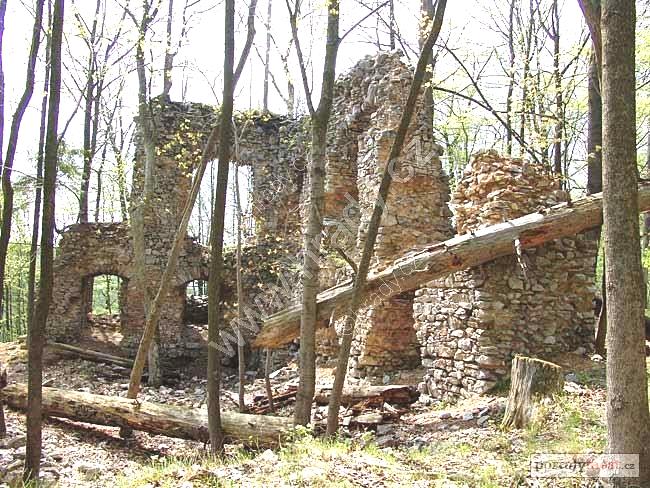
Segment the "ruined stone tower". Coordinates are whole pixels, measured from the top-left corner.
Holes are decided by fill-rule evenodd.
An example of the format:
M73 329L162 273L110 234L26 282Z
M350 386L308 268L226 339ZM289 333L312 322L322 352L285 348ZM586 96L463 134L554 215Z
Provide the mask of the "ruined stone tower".
M417 332L422 348L422 363L427 369L423 387L432 396L449 399L485 392L494 386L498 379L509 374L509 363L516 353L552 360L560 353L573 351L581 346L588 350L593 342L594 324L592 301L594 293L596 245L583 234L573 238L563 238L532 249L524 250L521 256L506 256L469 270L451 274L445 278L431 282L416 292L414 311ZM473 156L453 196L457 232L461 234L516 218L565 201L567 195L559 189L558 181L538 165L519 159L501 158L493 150Z

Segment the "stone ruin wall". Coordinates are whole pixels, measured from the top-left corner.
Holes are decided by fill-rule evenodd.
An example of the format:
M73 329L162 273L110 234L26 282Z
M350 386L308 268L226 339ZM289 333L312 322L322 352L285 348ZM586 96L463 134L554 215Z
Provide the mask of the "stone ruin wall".
M590 344L593 331L592 299L595 247L581 235L573 239L563 239L523 253L527 268L525 278L515 257L506 257L373 304L360 311L349 369L352 378L373 377L421 365L427 367L424 388L436 397L452 398L489 389L506 372L509 359L517 352L548 356ZM322 284L323 289L350 278L350 268L334 253L337 244L358 262L383 168L393 141L413 73L396 52L363 59L337 82L328 142ZM276 284L280 273L290 276L295 298L299 293L296 279L301 261L301 216L304 205L305 154L308 149L304 122L261 114L237 120L236 162L251 167L253 189L251 193L255 234L243 250L245 288L250 297ZM144 322L143 290L135 285L131 229L128 222L113 224L81 224L70 228L63 236L56 260L54 302L47 329L51 338L73 341L79 335L85 308L81 284L84 278L101 274L115 274L124 278L122 293L123 346L132 352L137 346ZM420 105L410 129L379 233L372 269L379 270L409 250L445 240L453 235L448 205L449 185L440 163L441 148L435 142ZM160 135L157 146L155 205L144 211L148 281L155 284L161 275L203 145L219 114L207 105L176 103L158 98L155 105L155 125ZM459 233L517 217L563 200L555 182L532 165L486 152L473 159L453 198ZM205 345L183 323L186 284L195 279L207 279L208 250L188 237L172 291L164 308L160 328L164 356L198 354ZM319 353L324 359L336 356L342 319L333 316L332 325L318 332ZM235 273L226 273L226 319L235 317ZM142 190L142 152L138 151L133 180L133 203ZM234 255L226 254L226 269L234 269Z
M453 399L487 391L501 378L509 374L509 363L515 354L525 354L552 360L557 354L583 347L588 350L593 343L594 321L592 302L594 294L596 247L594 242L582 234L572 238L563 238L523 252L524 272L516 256L506 256L472 269L452 274L443 279L433 281L417 291L414 306L417 335L422 345L422 362L427 371L421 389L437 398ZM453 195L452 203L455 207L458 235L525 215L566 200L556 181L536 165L518 159L502 158L491 150L474 156Z
M325 221L335 222L328 227L330 248L333 241L358 263L380 182L397 129L413 75L412 69L400 59L399 52L363 58L352 70L338 80L335 88L334 109L330 123L326 178ZM451 237L448 182L442 170L440 159L441 149L433 139L431 126L426 121L423 108L420 103L408 132L402 156L396 166L396 170L379 231L372 264L373 271L379 271L408 250ZM374 303L359 312L350 361L350 375L356 378L381 375L386 372L412 368L420 364L419 346L415 335L412 308L414 294L406 289L403 294ZM339 347L335 331L341 332L344 319L338 319L334 326L319 331L319 353L326 358L334 358ZM323 288L351 278L349 266L332 266L331 262L325 266ZM349 230L341 233L341 223Z
M254 114L237 121L237 164L250 166L252 170L252 199L253 215L256 225L256 239L243 248L244 284L251 293L260 289L260 283L275 282L280 267L277 262L295 253L299 243L300 219L296 212L302 185L303 159L301 153L284 144L283 140L299 141L302 129L295 121L266 115ZM153 296L162 275L189 191L193 172L200 161L202 149L218 119L218 113L214 108L201 104L174 103L162 97L151 101L154 112L153 123L157 134L154 194L150 205L137 209L143 187L143 150L138 140L134 170L130 211L132 218L139 210L144 222L144 235L146 283L151 285L148 291ZM56 256L53 305L48 321L48 336L56 340L71 341L78 339L90 306L81 285L87 278L103 274L117 275L123 279L120 295L122 346L131 353L137 348L144 324L144 289L136 280L133 247L133 233L129 222L116 223L95 223L72 225L63 234ZM186 284L194 280L207 280L209 267L209 249L187 236L170 293L163 305L160 323L161 343L165 357L199 354L204 347L200 334L183 323ZM235 272L226 274L225 319L234 318L235 292ZM224 257L226 269L234 269L234 253L226 252ZM275 239L280 231L283 237L282 241Z

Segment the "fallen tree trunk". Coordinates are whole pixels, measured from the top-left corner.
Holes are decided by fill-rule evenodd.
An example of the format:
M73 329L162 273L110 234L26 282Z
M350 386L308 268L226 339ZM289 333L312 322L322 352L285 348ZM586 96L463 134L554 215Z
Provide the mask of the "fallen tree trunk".
M602 192L568 203L560 204L536 213L526 215L520 218L495 225L436 244L419 251L406 254L384 270L369 276L365 287L362 308L404 292L415 289L425 283L453 272L471 268L515 252L514 240L519 239L522 248L532 248L556 239L574 235L602 224ZM277 348L299 337L301 306L297 304L264 318L262 329L253 342L253 347ZM343 310L353 294L353 284L351 280L319 293L317 301L319 325L325 327L335 309ZM650 210L650 183L644 182L639 185L638 201L640 213Z
M130 369L133 365L133 360L91 350L89 350L63 343L53 342L48 342L47 346L52 350L95 362L118 365Z
M46 416L67 418L71 420L95 424L129 428L154 434L205 442L209 440L207 412L201 410L133 400L120 397L108 396L43 387L43 411ZM253 446L270 446L277 445L287 431L292 428L292 422L290 418L251 415L232 412L221 412L221 419L224 432L228 440L240 442ZM15 384L5 387L3 391L6 404L13 408L24 410L27 402L27 389L25 384Z
M389 403L395 405L408 405L415 402L419 397L419 393L415 387L407 385L387 385L383 386L350 386L343 389L341 400L341 405L353 405L362 401L375 400ZM317 388L314 399L316 403L323 405L328 403L332 388Z
M516 356L512 363L511 383L507 405L501 427L505 429L510 428L524 428L535 420L538 413L538 403L543 398L562 392L564 383L564 379L561 367L553 363L537 359L521 356Z

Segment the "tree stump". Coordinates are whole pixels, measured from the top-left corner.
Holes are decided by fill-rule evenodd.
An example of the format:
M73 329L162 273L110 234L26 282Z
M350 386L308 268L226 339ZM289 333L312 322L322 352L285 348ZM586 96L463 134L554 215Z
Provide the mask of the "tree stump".
M529 424L534 419L537 408L537 404L541 398L550 396L563 390L564 379L561 366L542 360L521 356L516 356L512 362L510 391L504 417L501 424L501 428L522 428Z

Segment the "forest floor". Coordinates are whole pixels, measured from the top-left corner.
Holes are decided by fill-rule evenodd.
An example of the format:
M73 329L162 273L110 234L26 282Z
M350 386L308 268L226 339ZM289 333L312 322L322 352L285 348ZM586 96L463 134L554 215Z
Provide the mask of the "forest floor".
M568 354L556 361L565 368L567 376L564 394L545 405L545 420L525 430L503 431L499 428L507 394L507 383L492 394L468 399L452 405L422 396L399 420L374 426L368 430L343 429L338 439L326 440L300 429L293 433L293 439L276 450L246 450L243 446L229 445L224 460L216 461L209 457L204 444L138 432L133 439L121 440L117 428L99 426L49 418L44 425L42 478L50 485L65 487L192 487L225 486L260 487L264 486L465 487L599 487L597 480L530 478L530 454L602 452L605 444L605 365L602 359ZM120 368L74 359L63 359L48 352L44 377L46 385L102 394L125 396L128 379ZM205 380L195 375L197 364L187 364L188 371L168 385L157 388L143 387L142 399L197 408L205 406ZM0 486L8 486L20 473L25 455L24 414L7 411L8 437L0 441ZM25 347L20 343L0 343L0 361L7 367L10 381L26 381ZM273 386L281 390L297 383L297 367L291 363L273 374ZM226 375L222 403L224 408L235 409L236 377ZM247 402L264 392L263 379L257 379L247 386ZM331 381L332 369L320 368L318 373L323 385ZM412 382L416 373L391 379L391 383ZM291 415L292 406L282 407L275 415ZM320 419L327 407L316 407L315 417Z

